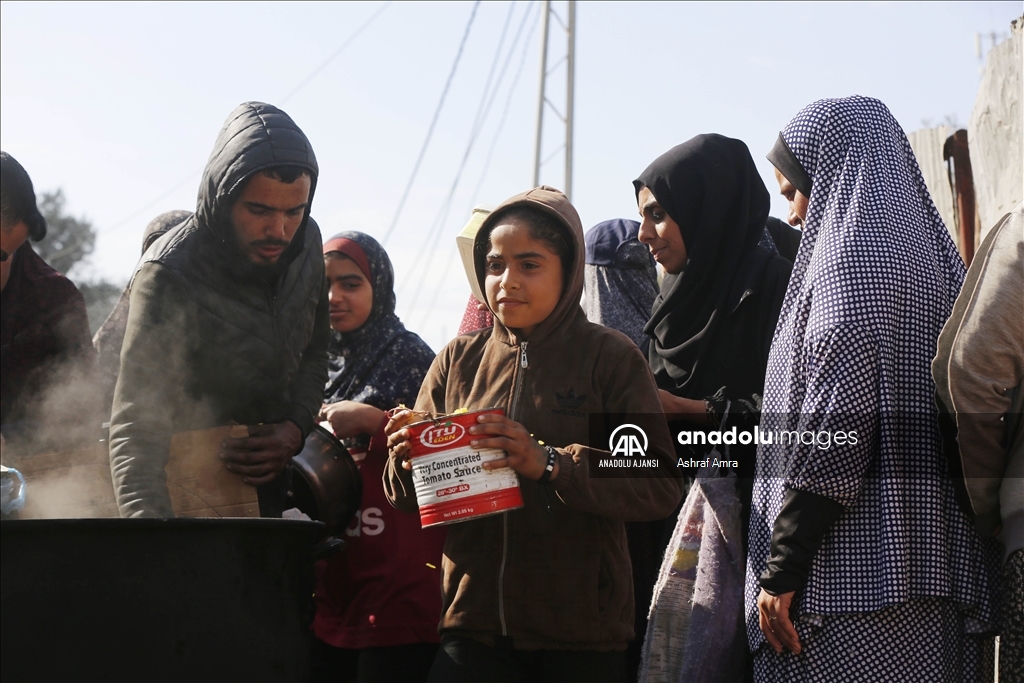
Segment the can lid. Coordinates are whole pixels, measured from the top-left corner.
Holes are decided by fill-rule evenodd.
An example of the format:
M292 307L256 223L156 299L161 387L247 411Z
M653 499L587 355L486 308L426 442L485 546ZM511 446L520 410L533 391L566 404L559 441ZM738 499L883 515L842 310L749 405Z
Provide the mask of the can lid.
M425 411L413 411L419 414L429 416L424 419L406 425L407 428L418 427L428 424L436 424L456 418L464 419L465 417L497 412L504 414L504 409L499 407L488 408L472 411L467 410L457 411L448 414L434 415Z

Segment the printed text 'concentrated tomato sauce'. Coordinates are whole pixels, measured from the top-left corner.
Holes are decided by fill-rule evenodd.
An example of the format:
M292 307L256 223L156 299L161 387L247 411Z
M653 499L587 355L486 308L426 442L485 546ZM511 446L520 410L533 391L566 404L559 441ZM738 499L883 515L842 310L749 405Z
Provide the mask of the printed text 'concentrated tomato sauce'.
M411 449L410 458L422 527L448 524L502 512L524 506L516 472L509 467L488 471L482 468L483 463L505 457L504 451L497 449L475 449L470 446L471 438L468 428L476 424L478 415L489 413L504 414L500 408L452 415L409 425Z

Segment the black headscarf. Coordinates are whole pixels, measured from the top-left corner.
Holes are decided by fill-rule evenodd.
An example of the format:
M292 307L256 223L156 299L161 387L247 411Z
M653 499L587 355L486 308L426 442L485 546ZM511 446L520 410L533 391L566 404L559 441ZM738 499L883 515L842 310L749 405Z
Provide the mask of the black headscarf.
M402 402L412 405L434 354L418 335L407 330L395 313L394 272L390 259L383 248L373 237L360 232L350 231L337 234L324 243L325 254L339 249L331 246L342 240L354 242L365 256L365 263L369 269L368 278L373 289L373 301L370 315L364 324L354 331L343 333L332 331L328 360L328 379L325 389L325 404L348 400L372 405L383 410L391 408Z
M689 261L681 274L666 274L645 332L653 338L649 362L659 386L681 396L698 397L702 355L715 338L716 328L750 290L774 254L758 245L764 233L771 200L745 143L716 134L699 135L674 148L655 160L634 182L636 193L647 186L670 217L679 225Z
M805 169L791 149L781 133L780 133L775 144L766 157L805 197L810 197L812 190L812 180Z

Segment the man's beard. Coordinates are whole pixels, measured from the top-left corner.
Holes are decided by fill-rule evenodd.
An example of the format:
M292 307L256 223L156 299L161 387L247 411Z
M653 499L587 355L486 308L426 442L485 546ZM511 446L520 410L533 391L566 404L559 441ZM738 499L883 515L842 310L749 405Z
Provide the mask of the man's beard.
M270 281L276 279L286 267L284 257L290 243L271 238L250 242L247 246L251 249L257 249L262 246L282 246L282 252L274 262L260 262L252 260L249 256L249 251L245 249L245 259L250 273L261 280Z
M271 263L263 263L253 262L257 265L276 265L284 254L290 243L286 241L272 238L261 239L249 243L250 249L257 250L263 247L281 247L281 253L275 261Z

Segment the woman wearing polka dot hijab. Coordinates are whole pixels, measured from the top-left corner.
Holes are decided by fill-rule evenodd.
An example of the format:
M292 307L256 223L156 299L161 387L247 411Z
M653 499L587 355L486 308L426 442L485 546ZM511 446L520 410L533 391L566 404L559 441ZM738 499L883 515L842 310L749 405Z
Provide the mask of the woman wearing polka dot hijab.
M746 599L748 633L758 681L981 681L981 654L991 642L980 637L989 628L991 555L957 505L941 451L930 368L938 336L962 284L965 268L934 206L903 130L882 102L858 96L812 103L787 124L770 155L783 193L790 201L790 222L804 229L769 358L751 517Z

